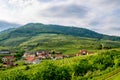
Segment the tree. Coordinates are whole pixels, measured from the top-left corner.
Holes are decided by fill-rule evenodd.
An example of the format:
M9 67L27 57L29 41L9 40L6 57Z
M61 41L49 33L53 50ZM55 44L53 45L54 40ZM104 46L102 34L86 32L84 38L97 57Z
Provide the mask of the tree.
M21 50L17 51L15 55L14 55L16 59L17 60L21 59L22 55L23 57L24 50Z
M79 64L74 66L75 75L77 76L81 75L79 76L82 76L87 73L87 71L91 70L92 68L91 64L87 61L89 60L83 59L79 62Z
M104 44L101 43L98 48L98 49L103 50L104 48Z

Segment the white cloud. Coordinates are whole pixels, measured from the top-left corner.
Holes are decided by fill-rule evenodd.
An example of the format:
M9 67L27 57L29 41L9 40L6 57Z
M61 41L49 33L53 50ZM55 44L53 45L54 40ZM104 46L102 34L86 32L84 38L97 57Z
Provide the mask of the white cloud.
M49 24L53 24L68 25L74 26L83 27L95 30L102 33L114 35L119 35L120 37L120 31L118 30L120 26L120 19L118 18L120 15L120 4L119 6L120 0L0 0L0 20L8 21L9 22L13 22L21 24L25 24L31 22L37 22Z

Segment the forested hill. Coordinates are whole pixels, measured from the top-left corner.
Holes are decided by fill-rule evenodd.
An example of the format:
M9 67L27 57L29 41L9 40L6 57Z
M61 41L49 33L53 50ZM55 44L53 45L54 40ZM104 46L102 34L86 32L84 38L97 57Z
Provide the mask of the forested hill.
M30 37L35 36L39 34L45 33L60 34L69 35L82 37L93 38L110 40L119 41L120 39L120 37L111 36L100 34L96 32L83 28L72 27L68 26L52 25L47 25L39 23L30 23L28 24L27 24L14 30L10 31L9 31L5 34L1 34L0 37L0 41L5 40L9 38L22 37Z

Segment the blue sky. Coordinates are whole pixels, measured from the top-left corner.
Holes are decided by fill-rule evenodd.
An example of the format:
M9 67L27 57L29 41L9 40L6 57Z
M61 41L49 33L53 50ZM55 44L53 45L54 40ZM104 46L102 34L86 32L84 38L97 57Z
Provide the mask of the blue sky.
M81 27L90 29L104 34L115 35L116 35L120 36L120 0L0 0L0 20L19 24L24 24L32 22L38 22L48 24L57 24L64 25Z

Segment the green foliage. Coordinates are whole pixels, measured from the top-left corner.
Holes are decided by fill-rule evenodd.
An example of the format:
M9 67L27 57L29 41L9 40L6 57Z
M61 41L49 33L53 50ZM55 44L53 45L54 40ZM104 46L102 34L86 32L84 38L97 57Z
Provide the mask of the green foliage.
M27 65L26 64L25 70L27 70L31 68Z
M3 73L1 74L5 76L1 76L0 79L1 80L19 80L17 79L22 80L28 80L27 76L21 71L19 70L13 70L15 71L5 73L5 74ZM10 76L9 77L9 75L10 75Z
M0 63L2 63L2 57L0 57Z
M17 51L15 55L14 55L16 59L17 60L21 59L22 55L23 57L24 50L21 50Z
M47 25L41 24L35 23L37 24L30 23L32 24L28 24L16 29L11 30L7 32L0 34L0 44L1 46L10 47L8 48L12 50L16 49L19 50L21 48L26 50L27 51L45 50L51 50L60 51L64 53L68 53L71 54L76 53L81 49L88 49L93 50L98 49L102 49L101 44L105 45L104 46L104 50L105 49L117 48L120 47L120 41L119 43L120 38L118 37L113 37L100 34L97 33L90 30L85 29L83 28L69 27L54 25ZM117 41L112 41L112 40L116 40ZM1 49L4 47L0 47Z
M119 67L120 67L120 61L119 63L120 55L120 51L112 50L108 51L103 51L99 52L99 54L94 55L77 57L69 58L64 59L60 60L51 61L51 60L44 61L39 64L35 65L23 66L19 66L14 68L3 70L5 71L0 71L0 80L32 80L72 80L90 80L88 79L97 80L99 79L99 76L101 76Z
M86 74L91 68L92 70L92 67L88 61L89 60L83 59L82 59L77 66L76 64L74 68L75 74L76 76L80 76L78 75L82 76Z
M10 43L10 47L11 46L15 46L10 48L12 49L11 50L15 51L18 50L19 52L19 49L22 49L29 52L30 51L32 52L38 50L55 50L56 52L59 51L64 53L71 54L76 53L81 49L93 50L98 49L98 48L101 42L102 43L103 43L105 47L111 46L109 47L113 48L120 47L120 42L114 41L106 41L108 40L99 41L96 39L84 38L71 36L58 34L41 34L36 36L35 36L31 38L27 41L21 41L21 39L18 41L17 42L16 46L12 45L13 41L12 43L11 41L6 43L6 41L2 43L4 44L5 42L5 44ZM13 40L16 39L15 37ZM9 44L7 45L8 47L9 45ZM18 44L20 45L17 45Z
M100 54L100 56L99 54L97 58L96 56L93 63L94 65L95 70L96 69L105 70L108 66L112 67L114 65L113 58L112 57L108 55ZM105 65L102 65L103 64Z
M62 67L58 67L56 70L56 75L57 73L56 80L71 80L71 76L70 71L68 68L69 67L63 66Z
M85 29L81 28L69 27L54 25L48 25L40 24L36 23L36 24L31 23L19 28L0 34L0 45L1 45L0 49L4 49L7 48L2 46L6 46L13 50L18 50L16 55L15 53L16 60L20 59L23 54L21 54L25 51L48 50L55 50L50 52L53 54L56 53L53 51L60 51L64 53L76 53L81 49L96 50L94 49L107 49L116 48L120 47L120 37L108 36L100 34L97 33L90 30ZM35 65L22 65L25 63L21 62L20 61L20 66L9 69L4 70L0 70L0 80L72 80L82 80L93 79L97 77L105 74L113 69L120 67L120 51L111 50L109 51L102 51L104 52L100 51L99 54L98 54L90 56L84 56L78 57L68 58L61 60L49 61L44 61L39 64ZM0 58L4 57L0 54Z
M41 78L40 76L41 80L55 80L56 74L56 70L55 72L56 66L50 63L46 64L45 64L43 69L39 72L41 72L41 76L40 74Z

